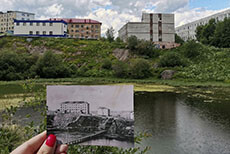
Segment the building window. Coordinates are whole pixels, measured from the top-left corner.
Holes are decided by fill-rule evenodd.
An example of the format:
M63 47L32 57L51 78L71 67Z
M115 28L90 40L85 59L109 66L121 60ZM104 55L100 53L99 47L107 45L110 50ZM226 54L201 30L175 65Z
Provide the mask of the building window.
M30 26L33 26L33 22L30 22Z
M88 30L86 33L87 34L89 34Z
M46 31L43 31L43 35L46 35Z
M84 32L84 30L81 30L81 32Z
M43 23L43 26L46 26L46 23Z
M53 23L50 23L50 26L53 26Z
M50 30L49 35L53 35L53 31L51 31Z
M29 34L32 35L33 35L33 31L29 31Z
M98 37L98 35L95 35L96 40Z
M100 27L97 25L94 26L98 29Z
M95 30L91 30L92 34L94 31Z
M21 24L18 22L15 24L18 26Z
M79 30L74 31L77 32L79 32Z
M98 33L100 31L97 30L94 32Z
M39 35L40 34L39 31L36 31L36 35Z
M74 32L73 28L71 31L72 32Z
M89 28L87 25L86 29L88 30Z
M38 26L40 26L40 23L38 22L35 24Z
M23 22L23 26L26 26L26 24L27 23Z
M79 25L76 25L76 28L79 28Z
M81 28L84 28L84 25L81 25Z
M91 28L94 28L94 25L91 25Z

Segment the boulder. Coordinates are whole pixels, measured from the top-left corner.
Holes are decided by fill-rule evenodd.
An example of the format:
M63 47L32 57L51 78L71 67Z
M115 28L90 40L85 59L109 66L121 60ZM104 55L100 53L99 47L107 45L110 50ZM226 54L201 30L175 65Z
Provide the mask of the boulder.
M175 73L175 71L173 70L166 70L162 72L161 75L161 79L168 80L172 79L172 78Z

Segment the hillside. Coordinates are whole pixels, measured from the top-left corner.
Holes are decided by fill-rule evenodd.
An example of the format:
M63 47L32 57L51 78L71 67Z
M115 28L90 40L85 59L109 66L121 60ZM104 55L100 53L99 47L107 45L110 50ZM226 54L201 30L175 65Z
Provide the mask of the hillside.
M174 80L197 81L219 81L230 82L230 49L216 48L202 45L193 41L190 41L175 49L165 50L155 49L152 44L145 41L131 40L126 44L118 40L111 42L104 40L97 41L95 40L81 40L61 38L38 38L28 39L20 37L5 37L0 39L0 80L19 80L31 78L50 78L101 77L131 78L138 79L150 78L155 79L161 78L161 73L165 70L171 70Z

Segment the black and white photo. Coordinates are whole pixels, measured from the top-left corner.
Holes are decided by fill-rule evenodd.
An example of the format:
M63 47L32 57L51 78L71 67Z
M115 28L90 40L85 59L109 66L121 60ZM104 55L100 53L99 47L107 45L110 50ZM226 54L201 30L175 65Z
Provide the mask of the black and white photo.
M125 147L129 148L134 146L134 120L133 87L132 85L114 85L92 86L79 86L47 86L47 130L48 134L53 134L57 136L57 139L60 143L71 144L109 146Z

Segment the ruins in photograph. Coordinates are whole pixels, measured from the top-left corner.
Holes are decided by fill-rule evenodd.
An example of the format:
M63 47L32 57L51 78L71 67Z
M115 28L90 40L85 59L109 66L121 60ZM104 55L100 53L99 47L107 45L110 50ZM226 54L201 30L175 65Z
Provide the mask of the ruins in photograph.
M133 86L47 86L47 104L48 108L47 115L47 128L48 134L55 134L59 142L67 144L96 145L114 146L123 147L134 147L134 122L133 99Z

